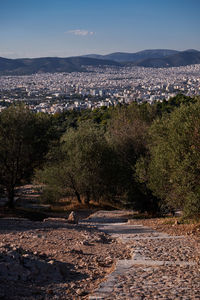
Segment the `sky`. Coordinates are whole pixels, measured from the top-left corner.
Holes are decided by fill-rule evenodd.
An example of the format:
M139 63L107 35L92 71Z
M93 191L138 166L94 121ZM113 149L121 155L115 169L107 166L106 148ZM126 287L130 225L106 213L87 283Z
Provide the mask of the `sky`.
M200 0L0 0L0 56L10 58L35 57L53 56L64 57L88 54L106 54L114 52L135 52L147 49L171 49L180 50L193 49L200 50Z

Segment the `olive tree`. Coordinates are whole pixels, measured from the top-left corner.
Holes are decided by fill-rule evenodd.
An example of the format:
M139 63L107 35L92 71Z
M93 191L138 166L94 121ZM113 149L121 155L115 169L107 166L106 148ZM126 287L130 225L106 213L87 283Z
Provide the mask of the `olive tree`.
M149 149L150 151L150 161L145 173L147 184L154 194L159 197L170 207L174 209L178 208L183 209L186 215L194 216L200 214L200 109L199 102L186 106L182 106L167 116L159 120L155 121L151 128L150 132L151 140Z
M29 109L22 105L17 106L12 106L9 108L4 110L0 115L0 179L1 185L6 191L8 199L8 205L13 208L14 204L14 194L16 185L20 184L29 180L34 168L42 161L44 155L48 148L47 133L49 125L49 120L45 117L34 115Z
M118 175L117 170L117 165L113 151L109 146L102 130L90 122L84 122L76 129L71 129L66 132L61 139L59 149L50 154L51 159L42 170L38 170L36 174L36 180L45 184L46 184L46 190L51 192L51 198L54 194L54 199L57 200L62 195L75 197L79 203L89 203L91 199L98 201L104 197L110 197L113 195L117 185L116 179Z
M136 175L136 169L137 161L142 157L146 155L147 149L147 144L148 130L153 117L147 117L147 110L149 107L145 105L140 107L135 104L128 107L123 107L115 112L111 120L107 135L110 143L113 147L117 155L119 168L118 169L120 176L119 188L122 201L137 210L142 211L154 212L157 208L157 199L152 194L145 184L140 183Z

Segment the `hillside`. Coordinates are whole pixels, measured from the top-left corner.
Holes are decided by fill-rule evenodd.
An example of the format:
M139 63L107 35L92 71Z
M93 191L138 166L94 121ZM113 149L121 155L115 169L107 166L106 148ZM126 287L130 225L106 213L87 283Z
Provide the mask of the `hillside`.
M53 57L14 59L0 58L0 75L26 75L38 73L72 72L82 72L86 71L85 66L124 66L135 66L159 68L166 67L174 67L185 66L195 64L200 64L200 51L194 50L192 49L180 52L179 51L158 49L159 50L146 50L135 53L126 53L118 52L106 55L98 55L94 54L90 55L64 58Z
M85 71L84 66L90 65L95 66L113 65L118 67L119 63L113 61L96 59L83 57L71 57L67 58L49 57L45 57L43 58L36 58L28 59L30 58L22 59L14 59L0 58L0 75L25 75L37 73L45 73L50 72L48 73L61 72L80 72Z
M161 58L151 58L139 61L133 64L137 66L150 67L174 67L185 66L195 64L200 64L200 52L198 51L189 50L187 51L181 52L168 56Z
M139 52L133 53L131 53L117 52L106 55L91 54L89 55L84 56L84 57L101 59L106 60L112 60L118 62L134 62L139 61L144 59L159 58L163 58L163 57L178 53L179 52L175 50L161 49L156 49L154 50L144 50Z
M101 55L91 54L84 57L91 58L96 58L104 60L105 59L111 60L122 63L126 65L132 65L146 67L152 67L156 68L163 67L176 67L189 65L196 64L200 64L200 51L195 50L191 49L185 51L181 51L161 49L155 50L146 50L135 53L128 53L118 52L106 55Z

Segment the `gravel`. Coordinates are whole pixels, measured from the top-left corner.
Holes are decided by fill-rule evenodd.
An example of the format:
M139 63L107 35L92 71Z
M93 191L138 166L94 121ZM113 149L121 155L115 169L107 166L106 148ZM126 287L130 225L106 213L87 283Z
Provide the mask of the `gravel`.
M191 236L177 235L172 235L172 231L170 228L170 235L166 233L161 233L147 226L148 222L144 222L137 220L134 224L134 219L130 224L124 223L120 224L118 217L116 223L113 222L114 213L112 216L112 224L99 224L98 227L111 234L111 237L117 236L131 249L132 255L131 259L119 260L113 273L108 276L106 281L100 285L93 295L90 296L90 300L101 299L153 299L169 299L173 300L190 299L200 299L200 274L199 251L199 241ZM94 221L98 219L98 213L95 214Z
M43 222L35 222L24 219L12 218L0 219L0 299L11 300L59 299L87 299L89 294L97 287L100 282L104 280L105 276L113 270L117 260L130 256L130 250L123 244L104 233L100 232L96 229L86 225L77 225L67 224L66 219L48 219Z
M200 299L200 246L199 239L191 235L182 235L180 227L176 232L176 228L169 227L166 233L158 233L154 219L152 228L148 227L152 222L137 220L132 220L130 225L126 222L128 218L125 212L115 211L101 211L94 214L87 220L81 221L79 225L67 224L66 219L54 218L47 219L42 222L16 218L0 218L0 299L10 300L87 299L106 299L110 300L117 299L164 299L179 300Z

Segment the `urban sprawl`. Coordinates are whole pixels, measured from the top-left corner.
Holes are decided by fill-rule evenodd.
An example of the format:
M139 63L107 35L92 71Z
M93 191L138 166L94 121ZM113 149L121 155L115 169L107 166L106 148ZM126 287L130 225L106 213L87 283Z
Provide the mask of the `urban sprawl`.
M187 66L170 68L154 68L132 67L87 67L87 72L59 73L45 73L22 76L0 76L0 111L12 104L18 102L24 102L32 110L36 112L43 112L51 114L58 113L67 110L72 110L93 109L105 106L115 106L120 103L129 104L136 100L138 103L147 102L151 104L157 101L167 100L172 97L180 93L190 96L200 95L200 64Z

